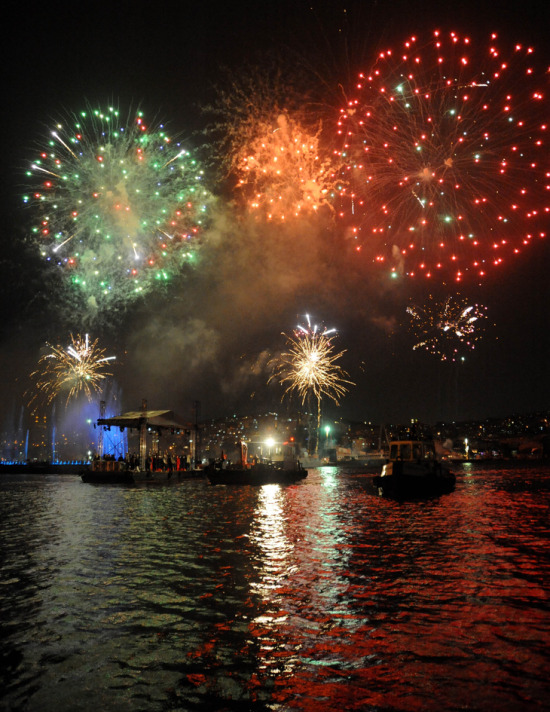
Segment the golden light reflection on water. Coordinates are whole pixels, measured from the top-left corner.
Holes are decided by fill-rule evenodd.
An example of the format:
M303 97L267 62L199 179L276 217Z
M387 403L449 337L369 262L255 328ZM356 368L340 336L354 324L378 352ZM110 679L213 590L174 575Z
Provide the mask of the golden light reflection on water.
M349 607L347 567L349 562L349 513L342 510L337 497L338 482L336 469L328 469L314 473L319 486L309 489L302 487L281 488L277 485L262 488L257 501L250 538L257 551L254 559L255 579L251 584L252 591L261 596L263 604L250 625L250 632L257 644L258 675L265 680L270 679L277 687L286 685L299 674L304 664L318 668L317 660L320 650L329 645L345 631L346 648L353 631L365 624ZM302 633L296 635L297 626Z
M265 596L282 584L283 580L290 573L292 552L294 548L286 533L287 522L283 508L284 501L281 486L277 484L261 486L258 502L254 512L253 525L250 537L250 542L258 547L259 556L255 559L258 571L258 581L252 584L253 590Z

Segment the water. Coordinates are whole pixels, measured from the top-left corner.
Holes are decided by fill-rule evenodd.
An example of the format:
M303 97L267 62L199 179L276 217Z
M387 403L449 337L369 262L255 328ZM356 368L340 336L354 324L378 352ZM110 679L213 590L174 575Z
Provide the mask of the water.
M550 466L528 463L500 468L465 464L458 472L456 491L436 500L399 503L378 497L369 476L329 469L313 470L305 481L291 487L211 487L204 481L187 481L170 488L130 488L84 485L77 476L0 476L1 575L0 580L1 639L0 709L44 712L206 710L407 711L432 710L550 710L549 520Z

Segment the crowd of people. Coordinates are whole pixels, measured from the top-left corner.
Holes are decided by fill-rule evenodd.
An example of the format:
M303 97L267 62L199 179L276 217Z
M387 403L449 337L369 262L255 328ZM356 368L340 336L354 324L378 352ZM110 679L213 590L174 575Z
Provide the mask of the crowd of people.
M161 472L184 471L190 469L190 462L188 456L184 454L173 456L169 453L149 453L145 460L145 470L148 472ZM107 461L111 460L125 463L126 469L137 470L140 468L140 457L135 453L128 453L125 458L121 455L117 458L111 454L105 454L103 460ZM99 454L93 460L100 460Z

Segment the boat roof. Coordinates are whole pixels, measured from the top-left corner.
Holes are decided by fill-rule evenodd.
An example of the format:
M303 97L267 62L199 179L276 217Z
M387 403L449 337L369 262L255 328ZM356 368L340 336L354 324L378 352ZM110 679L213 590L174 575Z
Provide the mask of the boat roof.
M192 423L184 420L178 416L172 410L141 410L127 412L120 415L108 418L100 418L96 421L98 425L111 426L123 428L140 428L144 421L147 426L159 429L168 429L189 430L193 427Z

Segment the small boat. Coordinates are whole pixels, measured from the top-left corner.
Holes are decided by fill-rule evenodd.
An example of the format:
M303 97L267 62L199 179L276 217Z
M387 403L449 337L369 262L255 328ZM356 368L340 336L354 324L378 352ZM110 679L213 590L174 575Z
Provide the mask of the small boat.
M263 463L253 464L247 467L243 467L239 465L230 465L224 468L219 467L217 462L206 467L206 474L211 484L224 484L228 485L235 484L257 485L272 484L290 484L306 478L308 473L306 468L301 467L298 462L296 467L292 469L287 469L280 467L275 463Z
M301 480L307 477L308 471L297 459L288 457L279 462L269 461L256 461L248 462L247 455L247 443L241 443L241 458L239 463L227 463L223 456L221 460L211 463L205 468L205 473L211 484L224 484L228 485L235 484L255 485L274 484L290 484Z
M359 473L372 471L376 470L386 462L386 456L378 453L372 453L374 454L356 458L350 457L339 460L334 464L339 468L348 471L353 471Z
M456 478L454 474L447 466L437 459L433 441L427 440L401 440L390 442L389 457L388 461L383 465L381 474L373 478L373 483L385 495L408 498L431 496L450 492L455 488Z
M103 459L98 459L93 461L91 465L86 471L82 473L81 478L84 483L99 484L135 484L134 476L135 470L128 467L126 463L119 462L115 460Z

